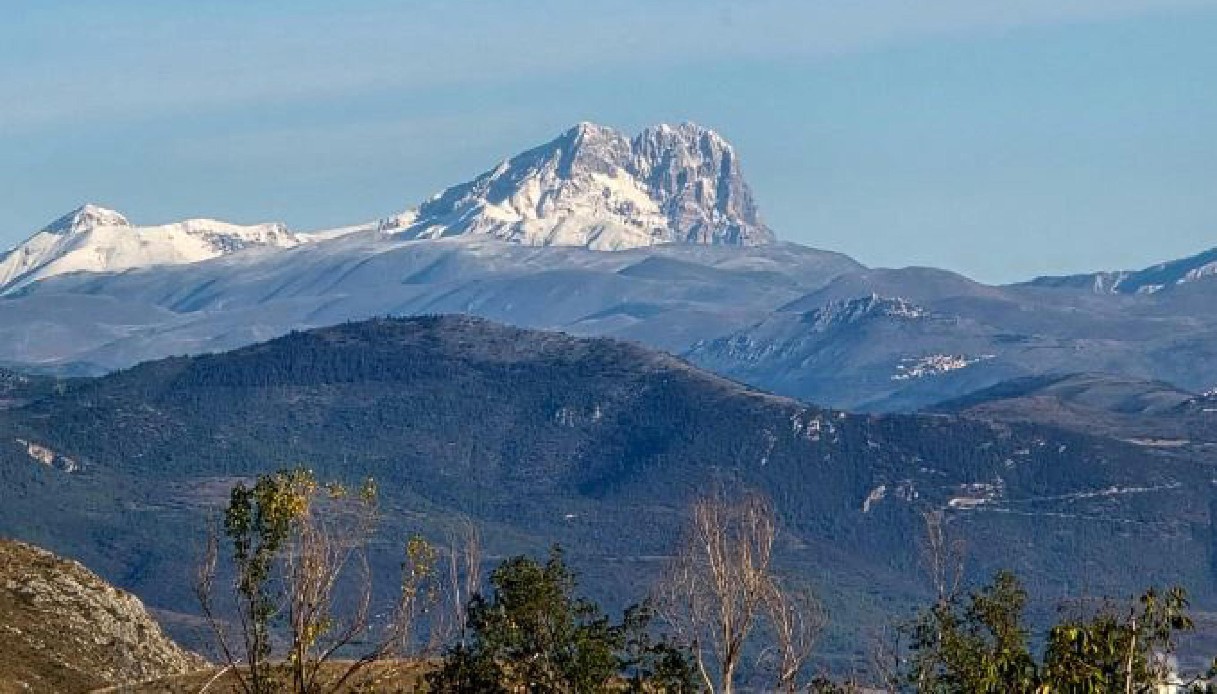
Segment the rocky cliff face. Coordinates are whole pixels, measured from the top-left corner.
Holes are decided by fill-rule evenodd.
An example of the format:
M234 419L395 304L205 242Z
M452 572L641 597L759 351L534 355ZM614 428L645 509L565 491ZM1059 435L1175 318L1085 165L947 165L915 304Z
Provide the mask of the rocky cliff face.
M772 234L761 221L750 190L742 175L734 148L717 133L690 123L677 126L660 125L644 130L633 142L639 174L657 194L675 232L676 240L692 243L717 243L748 245L772 242Z
M65 560L37 547L14 541L0 541L0 692L80 692L108 686L123 685L184 673L204 667L205 661L168 640L138 598L112 586L76 562Z

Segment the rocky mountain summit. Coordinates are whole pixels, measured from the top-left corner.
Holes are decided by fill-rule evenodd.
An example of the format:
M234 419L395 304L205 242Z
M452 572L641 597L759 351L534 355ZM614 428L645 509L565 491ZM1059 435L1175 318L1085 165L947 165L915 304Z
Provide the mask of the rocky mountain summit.
M477 233L533 246L582 246L598 250L616 250L668 243L755 245L773 242L774 235L762 222L732 146L714 131L691 123L649 127L632 139L615 129L583 122L552 141L510 159L468 183L449 188L422 205L412 223L398 232L410 238L432 238Z
M51 223L41 230L44 233L63 236L82 233L97 227L128 227L132 226L125 216L118 212L90 203L82 206L68 213Z
M109 686L127 685L199 669L206 662L167 639L138 598L109 584L77 562L65 560L45 550L20 542L0 540L0 692L81 692Z

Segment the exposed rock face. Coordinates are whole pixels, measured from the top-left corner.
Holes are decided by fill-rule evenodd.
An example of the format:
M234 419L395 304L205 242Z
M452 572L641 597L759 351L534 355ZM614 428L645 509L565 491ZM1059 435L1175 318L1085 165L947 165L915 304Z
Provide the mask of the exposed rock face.
M5 540L0 541L0 692L80 692L113 685L124 685L188 672L206 665L201 658L181 648L166 637L138 598L109 584L79 564L23 543Z
M518 155L472 181L447 189L419 207L417 218L406 228L386 227L409 238L434 238L478 233L531 246L583 246L598 250L615 250L668 243L756 245L773 242L773 233L762 223L732 146L715 132L689 122L678 126L660 125L648 128L632 140L623 133L597 124L581 123L551 142Z
M677 241L706 244L713 243L748 245L772 242L774 235L762 224L750 190L742 175L734 148L715 132L689 123L676 126L661 125L644 130L633 142L639 174L657 194L675 232Z
M803 312L781 312L767 321L729 335L696 343L686 355L697 363L712 363L721 360L752 364L774 359L797 357L800 361L807 358L805 351L818 346L823 334L849 331L869 323L891 322L910 323L925 320L931 316L929 311L903 298L872 295L833 302L819 308Z
M928 317L929 311L901 297L884 297L873 295L834 302L804 314L804 322L813 325L812 329L821 331L834 327L853 324L863 321L877 318L882 319L916 320Z

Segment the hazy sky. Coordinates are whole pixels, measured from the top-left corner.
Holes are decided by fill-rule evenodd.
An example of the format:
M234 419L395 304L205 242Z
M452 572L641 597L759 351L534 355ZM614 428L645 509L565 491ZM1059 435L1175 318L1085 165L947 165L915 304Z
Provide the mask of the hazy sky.
M1217 0L858 0L616 1L552 0L361 2L28 2L0 0L0 243L8 247L83 201L99 202L148 225L198 215L248 222L280 219L301 230L359 222L399 211L585 119L635 131L650 123L692 120L717 129L735 144L766 219L782 238L847 253L870 265L940 265L992 282L1041 274L1140 266L1217 246Z

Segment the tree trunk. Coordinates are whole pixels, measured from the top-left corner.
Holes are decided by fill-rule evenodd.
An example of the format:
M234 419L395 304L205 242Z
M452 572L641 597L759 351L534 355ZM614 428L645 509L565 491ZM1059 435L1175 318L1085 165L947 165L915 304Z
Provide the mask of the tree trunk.
M1137 621L1135 617L1131 620L1130 631L1130 641L1126 664L1125 694L1133 694L1134 676L1133 670L1137 638Z

